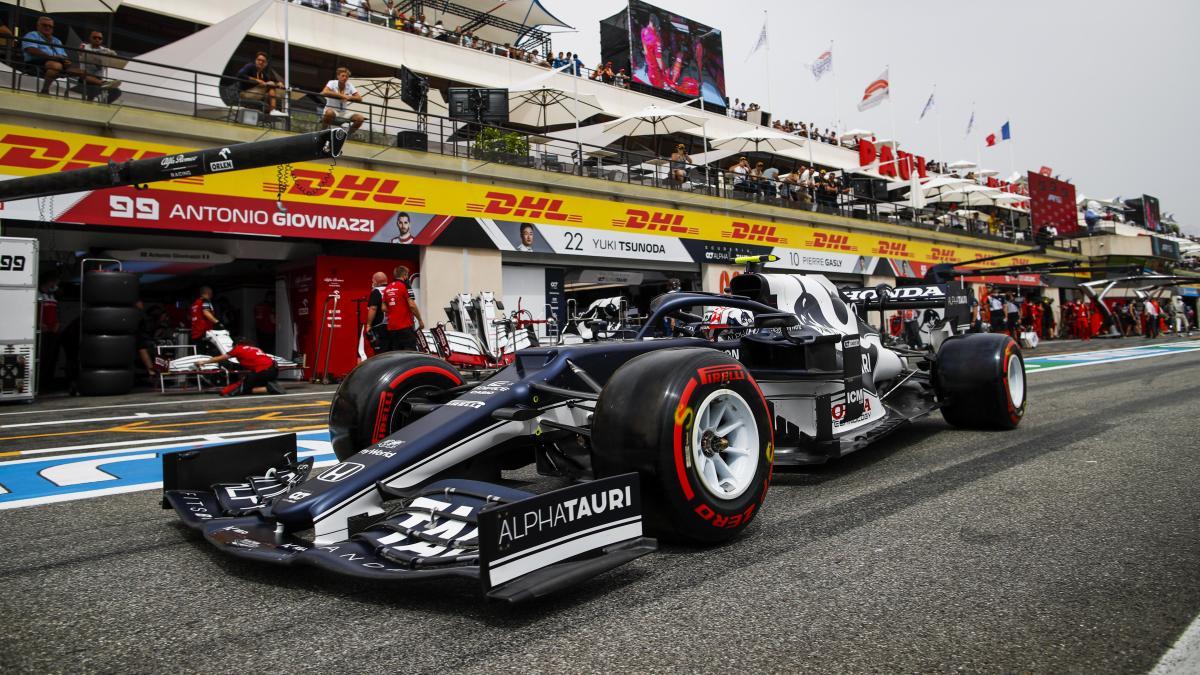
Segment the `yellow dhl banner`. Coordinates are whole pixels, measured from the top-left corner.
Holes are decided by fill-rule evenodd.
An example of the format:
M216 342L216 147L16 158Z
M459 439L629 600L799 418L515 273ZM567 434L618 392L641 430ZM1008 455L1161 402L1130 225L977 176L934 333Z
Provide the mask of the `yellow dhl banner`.
M567 196L340 166L332 167L315 163L299 163L289 168L269 167L172 180L155 184L153 189L215 197L222 197L308 203L330 208L339 206L393 212L399 211L563 225L609 231L658 235L723 243L778 247L936 263L968 261L996 254L996 250L906 240L896 237L837 231L808 225L762 222L739 215L718 215L575 196ZM107 163L167 156L196 149L9 125L0 125L0 175L25 176L85 168ZM1021 256L981 264L985 267L1025 264L1049 259L1037 256Z

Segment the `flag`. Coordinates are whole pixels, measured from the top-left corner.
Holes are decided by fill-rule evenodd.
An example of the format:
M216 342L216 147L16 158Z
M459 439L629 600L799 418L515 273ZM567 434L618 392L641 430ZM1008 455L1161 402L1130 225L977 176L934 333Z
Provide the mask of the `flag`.
M988 135L985 140L988 147L994 146L998 141L1009 140L1011 137L1009 122L1005 122L1002 126L1000 131L999 138L997 138L997 134L993 133Z
M974 120L975 116L973 109L970 117L965 136L969 136L973 129Z
M810 66L811 71L815 79L819 81L824 74L832 71L832 48L822 53L818 57Z
M761 49L767 45L767 24L765 18L761 31L755 45L747 57L747 60Z
M864 92L863 98L858 105L858 111L864 111L874 107L884 100L889 98L889 83L888 68L879 77L868 85Z
M919 117L919 122L923 119L928 112L934 107L934 93L931 93Z

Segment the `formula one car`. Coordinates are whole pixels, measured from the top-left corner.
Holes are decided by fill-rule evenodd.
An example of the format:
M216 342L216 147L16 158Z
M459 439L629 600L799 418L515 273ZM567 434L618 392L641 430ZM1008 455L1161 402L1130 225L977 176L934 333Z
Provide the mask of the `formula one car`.
M764 274L753 270L731 281L731 295L679 292L656 297L649 319L633 338L518 350L513 363L482 382L468 382L446 361L419 353L387 353L364 361L340 385L330 411L331 440L340 463L317 473L282 439L268 439L164 456L164 504L227 554L285 565L308 565L371 579L397 580L452 576L478 580L489 597L518 601L560 589L655 550L647 534L701 544L727 541L743 531L763 507L774 466L825 462L861 448L915 419L938 410L953 426L1010 429L1019 423L1026 405L1023 357L1008 336L980 334L942 335L937 348L889 348L822 275ZM955 308L962 289L935 285L921 290L857 289L860 311L942 303ZM711 341L695 335L707 307L737 308L753 316L753 329L735 340ZM504 472L532 465L539 474L568 480L569 486L537 495L505 479Z

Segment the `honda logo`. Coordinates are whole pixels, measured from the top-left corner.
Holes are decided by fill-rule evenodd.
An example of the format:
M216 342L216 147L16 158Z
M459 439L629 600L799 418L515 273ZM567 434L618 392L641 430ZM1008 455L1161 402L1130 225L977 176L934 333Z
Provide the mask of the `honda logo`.
M331 467L318 476L318 480L334 483L339 482L357 473L366 467L362 464L350 462L346 462Z

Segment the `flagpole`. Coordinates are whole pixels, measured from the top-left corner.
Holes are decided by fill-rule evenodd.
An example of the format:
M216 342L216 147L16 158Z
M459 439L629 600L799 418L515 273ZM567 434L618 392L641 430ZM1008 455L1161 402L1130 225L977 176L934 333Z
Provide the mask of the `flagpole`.
M936 97L936 84L935 82L933 95L934 97L935 120L937 135L937 139L939 150L939 161L945 163L945 158L942 140L942 135L940 113L940 108L938 105Z
M893 126L893 132L892 136L893 146L893 170L898 180L899 176L898 126L895 109L895 104L891 103L890 91L893 80L890 71L890 64L884 68L887 75L887 87L889 108Z
M768 11L764 8L764 33L766 37L765 44L765 51L766 65L765 69L767 78L767 89L768 111L774 113L773 102L771 92L770 59L770 46L769 33L767 29L769 19L768 15Z
M836 72L836 68L832 66L832 54L834 41L831 40L829 49L831 68L833 80L834 95L835 133L840 135L842 131L840 115L840 97Z

